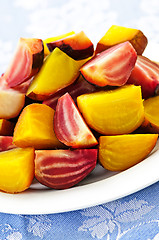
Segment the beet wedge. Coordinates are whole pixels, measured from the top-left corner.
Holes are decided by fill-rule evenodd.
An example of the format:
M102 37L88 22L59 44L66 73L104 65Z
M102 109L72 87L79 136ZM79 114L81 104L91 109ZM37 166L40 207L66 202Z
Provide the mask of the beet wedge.
M116 86L120 86L125 84L129 77L133 68L134 68L137 57L136 51L135 50L131 44L127 41L127 42L122 43L108 49L97 55L90 60L85 64L84 64L80 70L85 79L90 82L96 85L103 87L107 85Z
M96 54L109 48L115 45L123 42L128 41L132 44L136 51L138 55L142 55L148 43L148 40L144 33L138 29L130 28L125 27L116 25L112 25L105 34L99 41L97 44L97 46L95 52Z
M11 149L16 148L16 145L13 144L13 137L11 136L0 136L0 153L2 151L6 151Z
M80 113L71 97L67 92L66 94L59 98L56 108L56 109L54 117L54 129L56 136L59 140L60 141L66 145L75 148L84 148L91 147L98 144L96 143L98 143L96 139L84 121Z
M39 70L42 65L44 56L44 52L43 43L41 39L25 38L20 38L19 42L18 43L17 48L15 52L12 60L8 68L4 74L3 77L9 87L14 87L22 83L30 78L36 74Z
M81 60L89 57L93 55L94 51L94 47L92 42L91 41L82 30L81 32L77 33L74 34L58 40L48 43L47 42L47 46L50 51L50 52L54 50L57 47L61 49L64 52L71 57L76 60Z
M147 58L143 56L138 56L137 59L135 66L127 82L129 84L139 85L141 86L142 94L143 98L147 98L151 97L155 95L156 87L158 86L159 82L159 65L158 65Z
M0 87L0 119L9 119L17 117L24 106L25 102L25 94L12 89L1 89Z
M13 135L14 127L15 125L13 121L11 121L4 119L1 118L0 121L0 137L5 136L11 136Z
M122 171L127 169L135 165L145 159L155 146L158 138L158 134L125 134L127 135L107 136L101 136L99 139L99 161L104 168L111 171Z
M36 153L35 162L35 176L38 181L42 184L55 189L66 189L71 187L75 185L85 178L91 171L95 168L97 160L97 149L78 149L73 151L69 150L38 150L34 153Z
M0 175L0 188L3 192L12 193L19 193L24 191L29 188L34 178L34 174L35 170L34 165L34 159L35 153L34 148L14 148L9 150L0 152L0 170L1 168Z
M144 110L142 97L141 90L141 86L128 85L124 85L113 90L105 91L100 91L92 93L86 94L81 95L77 97L77 102L78 108L86 122L90 127L99 133L106 135L112 135L127 134L132 132L138 128L142 123L144 119Z
M42 101L48 99L51 95L68 86L72 84L77 79L80 74L79 70L81 67L88 59L81 60L77 61L70 57L65 53L58 48L55 48L49 55L44 62L40 70L33 79L30 85L26 94L28 97L33 99L34 100L38 100Z
M50 54L50 52L47 46L47 43L53 42L66 37L72 35L76 33L73 31L70 32L66 33L58 36L50 37L46 39L43 40L44 46L44 56L46 56Z
M155 96L148 98L143 101L144 109L144 121L143 121L141 126L140 129L141 130L145 133L158 133L159 135L159 113L158 109L159 103L159 96Z

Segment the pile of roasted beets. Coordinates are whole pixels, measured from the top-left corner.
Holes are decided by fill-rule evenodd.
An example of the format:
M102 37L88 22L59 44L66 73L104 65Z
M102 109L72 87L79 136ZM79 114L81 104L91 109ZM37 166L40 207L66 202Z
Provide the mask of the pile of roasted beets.
M147 38L140 30L113 25L99 41L95 49L93 44L83 31L78 33L72 32L56 37L49 38L45 40L30 38L20 38L12 60L7 69L0 79L0 186L0 190L10 193L22 192L31 185L34 177L42 184L55 189L64 189L74 186L89 174L95 167L98 161L106 170L117 171L122 171L136 164L145 158L155 146L158 138L159 128L159 96L157 96L159 80L159 65L142 55L147 45Z

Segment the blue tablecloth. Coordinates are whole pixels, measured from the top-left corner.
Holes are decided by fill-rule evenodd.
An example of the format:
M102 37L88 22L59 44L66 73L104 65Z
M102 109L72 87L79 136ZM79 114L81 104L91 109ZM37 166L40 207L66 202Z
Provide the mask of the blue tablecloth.
M159 1L155 0L135 0L131 1L125 0L100 0L96 1L92 0L24 0L7 0L1 1L0 14L0 27L1 31L0 38L0 73L4 72L12 56L19 37L32 37L45 38L62 34L73 30L77 32L83 30L95 43L99 40L110 26L114 24L137 28L142 30L151 42L159 43ZM159 239L159 184L158 182L136 193L118 200L93 207L76 211L45 215L19 215L0 213L0 239L12 240L29 239L80 240L102 239L106 240L125 239L139 240L137 239L150 240L155 240Z
M39 239L68 240L91 240L95 239L110 240L158 240L159 238L159 183L156 183L151 186L134 194L112 202L89 208L71 212L43 215L19 215L0 213L0 239L15 240Z

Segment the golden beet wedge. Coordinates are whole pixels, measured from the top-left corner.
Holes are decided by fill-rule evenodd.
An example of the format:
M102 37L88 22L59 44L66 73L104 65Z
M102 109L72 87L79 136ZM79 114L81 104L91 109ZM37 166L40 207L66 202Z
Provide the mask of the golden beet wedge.
M86 94L82 95L77 98L77 102L79 109L83 116L87 124L92 128L98 132L107 135L114 135L131 133L140 126L144 119L144 112L143 101L141 95L141 87L132 85L125 85L125 86L118 88L114 90L106 91L102 91L94 93Z
M99 160L102 166L106 169L112 171L121 171L126 169L138 163L144 159L152 150L154 148L158 138L158 134L129 134L129 135L107 136L101 136L99 139Z
M54 110L48 106L47 106L43 104L38 104L34 103L36 104L31 104L25 107L22 112L16 124L14 131L13 138L13 142L16 146L21 147L33 147L36 149L53 149L53 148L61 146L61 144L57 139L54 132L53 127Z
M44 40L43 39L44 49L44 55L46 56L50 54L50 52L47 46L47 42L48 43L62 39L74 34L76 33L73 31L71 32L70 32L57 36L48 38Z
M130 28L114 25L112 25L105 34L100 40L97 44L96 51L96 53L99 53L105 50L110 47L123 42L128 41L132 44L136 51L138 55L141 55L146 47L148 42L148 41L145 35L140 30L136 29Z
M143 102L144 106L145 117L144 121L140 127L148 132L153 133L159 133L159 102L159 96L155 96L148 99Z
M49 95L53 94L59 90L65 87L66 87L75 81L79 75L79 70L82 65L87 61L83 60L77 61L73 59L56 47L52 52L47 58L40 70L33 80L30 86L29 87L26 95L34 99L40 100L44 100L49 97Z
M31 184L34 177L34 156L35 158L34 148L16 148L6 151L0 152L0 190L10 193L14 193L21 192L27 189Z

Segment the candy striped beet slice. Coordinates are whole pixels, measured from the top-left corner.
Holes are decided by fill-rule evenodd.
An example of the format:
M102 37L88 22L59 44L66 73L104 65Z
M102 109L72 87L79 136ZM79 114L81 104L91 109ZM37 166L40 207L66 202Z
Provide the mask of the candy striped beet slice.
M130 84L140 85L142 90L142 94L143 98L147 98L151 97L156 94L155 93L156 89L159 84L159 65L153 62L149 59L143 56L138 56L137 59L135 66L131 74L129 79L128 79L127 83Z
M56 135L59 140L60 141L66 145L75 148L85 148L93 146L97 144L98 143L96 139L84 121L72 98L71 97L67 92L66 94L59 98L56 109L54 117L54 130Z
M6 82L9 87L15 87L34 76L39 70L43 63L44 53L43 43L41 39L24 38L20 38L15 52L12 60L6 71L3 76Z
M44 185L56 189L66 189L73 186L78 183L82 180L95 168L97 159L97 149L78 149L73 151L69 150L37 150L36 152L35 163L35 175L37 180Z
M137 57L136 51L135 50L128 40L127 42L122 43L114 46L108 49L97 55L90 60L82 66L80 70L85 79L94 84L102 87L107 85L116 86L120 86L125 84L129 77L133 68L134 68Z

